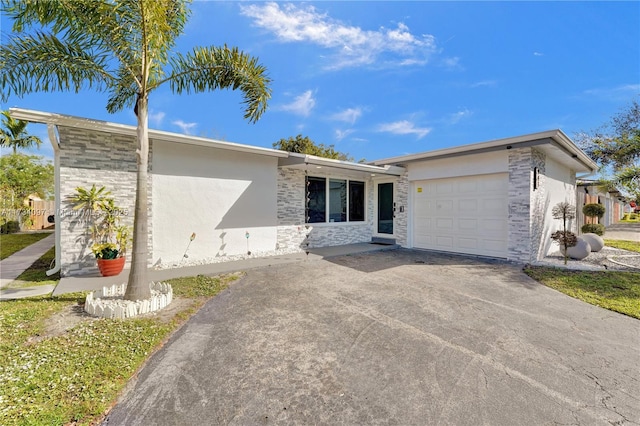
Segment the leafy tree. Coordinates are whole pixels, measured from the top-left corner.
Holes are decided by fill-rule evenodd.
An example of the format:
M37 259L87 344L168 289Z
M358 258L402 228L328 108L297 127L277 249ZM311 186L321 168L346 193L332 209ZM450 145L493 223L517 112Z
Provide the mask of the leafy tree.
M44 199L50 198L54 191L54 168L52 164L44 162L42 157L18 153L0 157L0 192L0 207L2 211L1 216L2 222L18 219L20 210L24 209L24 201L30 194L36 194Z
M68 0L62 1L40 0L3 0L4 12L13 22L13 34L0 48L0 79L4 99L13 94L20 96L33 92L67 91L91 88L108 93L107 111L112 113L132 106L137 118L137 180L131 269L125 298L131 300L150 298L150 290L147 276L148 206L148 99L151 92L166 84L176 94L208 91L218 89L238 89L243 93L246 120L256 122L266 109L271 95L270 82L265 69L256 59L232 47L197 47L184 54L173 51L178 36L182 34L189 15L188 0Z
M282 139L272 144L273 148L289 152L305 154L345 161L353 161L353 157L349 156L348 154L339 152L335 150L333 145L316 144L307 136L303 137L300 133L295 138L291 137L287 139Z
M610 122L591 132L578 135L578 141L585 149L587 153L604 167L611 167L613 175L609 182L604 182L604 187L613 187L618 186L624 189L636 199L640 198L640 103L635 99L631 104L612 118Z
M34 145L39 147L42 142L37 136L31 135L28 134L26 129L28 122L14 119L9 115L8 111L2 111L2 129L0 129L0 146L5 147L12 147L14 155L17 153L17 148L28 148Z

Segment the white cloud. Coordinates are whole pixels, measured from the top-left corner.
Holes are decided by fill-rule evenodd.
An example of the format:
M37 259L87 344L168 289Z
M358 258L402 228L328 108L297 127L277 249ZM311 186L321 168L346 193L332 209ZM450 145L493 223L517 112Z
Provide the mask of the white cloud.
M150 111L148 115L148 118L151 123L156 126L160 126L166 115L164 112L160 111L156 112Z
M308 90L303 93L295 98L290 104L281 105L278 109L292 113L298 115L308 117L315 105L316 101L313 96L313 92L310 90Z
M471 88L486 87L493 87L497 85L497 81L493 80L484 80L471 84L470 86Z
M374 31L348 25L332 18L309 5L285 4L281 6L275 2L240 6L242 14L253 19L255 25L271 32L282 42L309 42L334 52L330 64L325 68L334 69L370 64L383 65L411 65L424 64L436 50L435 38L430 34L414 35L405 23L399 23L396 28L381 27Z
M473 114L472 111L471 111L466 108L450 115L449 118L449 123L451 124L455 124L457 123L464 118L471 116Z
M342 130L340 129L336 129L335 132L335 137L337 141L341 141L342 140L346 137L354 132L354 130L352 129Z
M586 95L610 100L615 100L624 99L630 96L636 95L640 94L640 84L627 84L615 87L607 88L598 88L585 90L583 93Z
M460 63L460 58L458 57L448 57L442 59L442 65L446 68L457 69L461 69L463 68L461 64Z
M359 108L348 108L344 110L334 114L330 117L332 120L345 122L350 124L354 124L362 115L362 109L358 107Z
M533 51L533 55L536 56L541 57L539 56L544 56L544 54L540 52L535 51L534 53Z
M171 122L173 123L172 124L180 128L183 133L188 135L192 134L192 130L197 126L197 123L191 122L193 123L189 123L182 121L184 120L175 120Z
M430 133L432 129L427 127L416 127L415 124L407 120L403 120L399 121L381 124L377 127L379 132L385 132L402 135L411 134L417 135L418 139L420 139Z

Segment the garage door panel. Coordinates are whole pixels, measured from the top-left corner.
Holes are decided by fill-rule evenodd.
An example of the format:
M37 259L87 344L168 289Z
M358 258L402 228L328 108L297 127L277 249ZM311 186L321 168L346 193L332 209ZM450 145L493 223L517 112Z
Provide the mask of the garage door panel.
M473 181L462 181L464 182L459 182L458 187L458 191L460 194L464 194L477 192L478 188L477 182Z
M481 204L482 208L481 211L478 211L477 214L483 216L492 216L501 215L501 213L505 211L507 205L505 200L500 198L490 198L481 200Z
M478 249L478 239L472 238L459 238L458 241L458 246L465 249Z
M453 182L442 182L444 183L440 183L436 184L436 191L434 191L438 194L451 194L453 191Z
M491 234L496 232L507 231L507 222L503 220L499 219L482 219L480 222L480 227L488 232L485 233Z
M458 220L458 229L461 231L471 231L473 232L478 226L478 219L472 219L462 218Z
M454 246L453 241L454 241L453 237L447 236L436 236L435 240L436 244L436 246L442 249L451 250Z
M436 220L436 225L439 229L444 230L452 230L453 228L454 220L450 218L439 218L437 219Z
M507 257L508 211L508 173L499 174L471 176L414 182L413 231L413 247L499 257ZM417 192L417 188L422 188L422 192Z
M473 199L466 198L462 199L459 199L457 203L457 210L460 215L465 216L471 216L469 215L475 216L478 209L478 199Z

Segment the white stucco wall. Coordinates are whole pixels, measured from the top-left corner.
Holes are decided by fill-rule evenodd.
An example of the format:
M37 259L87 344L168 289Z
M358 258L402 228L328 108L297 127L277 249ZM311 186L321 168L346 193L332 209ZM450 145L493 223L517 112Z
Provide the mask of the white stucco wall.
M249 250L253 253L272 252L276 249L277 233L277 209L276 202L277 158L190 145L154 142L153 173L153 262L169 265L181 262L192 232L196 232L196 239L190 244L185 262L192 263L237 255L246 255Z
M494 152L477 154L458 157L428 160L408 164L409 181L445 178L460 176L466 176L507 172L509 163L508 150Z
M576 201L575 178L575 173L569 168L547 156L545 164L544 179L541 183L544 199L544 226L541 238L540 252L538 255L538 260L550 253L557 250L559 246L551 241L550 235L557 230L562 229L562 221L554 218L552 214L552 208L561 202L567 202L575 206ZM575 219L567 223L567 228L572 231L577 232Z

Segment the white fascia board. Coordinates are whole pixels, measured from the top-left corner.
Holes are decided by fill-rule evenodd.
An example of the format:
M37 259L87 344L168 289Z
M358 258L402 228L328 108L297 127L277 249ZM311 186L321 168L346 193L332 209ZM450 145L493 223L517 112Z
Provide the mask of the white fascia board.
M440 157L447 157L467 155L474 152L483 152L507 149L511 146L515 148L519 145L527 144L527 146L542 145L547 144L552 140L556 142L569 156L576 159L584 165L586 169L593 172L598 168L597 164L592 160L570 140L570 138L560 130L552 130L542 132L478 143L471 144L425 152L377 160L370 163L375 165L396 164L400 164L430 159Z
M127 125L66 115L16 108L11 108L9 111L11 116L16 119L32 122L57 125L124 135L136 137L136 127ZM153 140L157 140L216 148L282 158L286 158L289 154L283 151L228 142L150 129L149 132L149 139Z
M279 160L279 165L283 167L291 167L311 165L329 168L330 169L343 169L374 174L382 174L400 176L405 172L405 168L397 166L391 165L378 166L369 164L357 163L332 159L310 155L295 153L289 153L288 159Z

